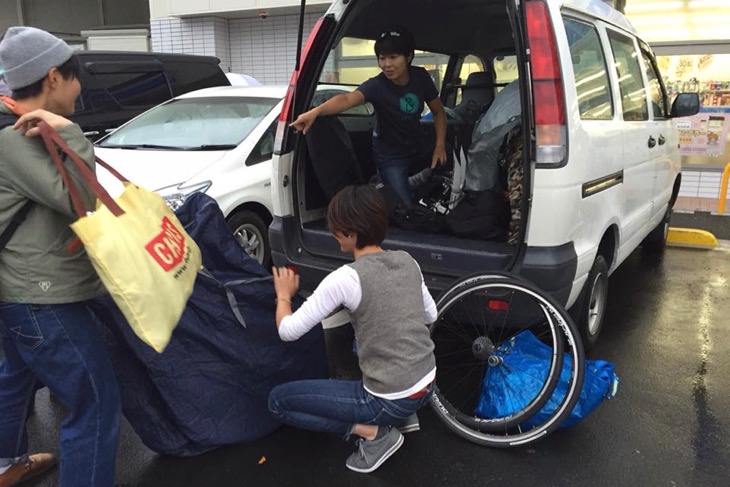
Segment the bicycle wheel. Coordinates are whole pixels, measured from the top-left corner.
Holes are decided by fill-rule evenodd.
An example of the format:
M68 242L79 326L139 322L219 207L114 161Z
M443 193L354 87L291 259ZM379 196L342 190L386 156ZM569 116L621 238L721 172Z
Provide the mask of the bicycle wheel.
M582 343L566 311L528 282L499 273L468 277L456 283L437 300L438 318L430 328L435 347L437 373L432 404L437 413L455 433L479 444L501 447L517 446L539 439L555 429L570 412L578 399L584 371ZM562 376L567 379L567 391L553 411L535 424L529 421L544 407L555 391ZM518 352L517 348L527 338L541 350L539 359ZM496 409L490 401L494 396L499 398Z

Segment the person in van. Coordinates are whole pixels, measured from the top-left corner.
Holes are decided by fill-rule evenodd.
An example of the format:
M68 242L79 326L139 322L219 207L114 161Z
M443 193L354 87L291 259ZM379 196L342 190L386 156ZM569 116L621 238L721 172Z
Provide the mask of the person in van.
M44 122L53 128L93 171L95 167L93 147L78 126L66 118L73 113L76 98L80 93L79 65L72 49L62 40L45 31L30 27L9 27L0 44L0 62L5 68L4 77L14 97L0 102L0 116L9 121L0 131L0 229L6 229L23 208L29 211L0 253L0 341L5 357L0 366L0 487L14 486L56 465L56 456L48 453L29 454L26 422L28 407L40 380L69 411L61 427L60 486L111 486L114 482L116 452L121 416L121 401L117 382L105 344L97 331L98 321L88 301L105 291L85 251L69 252L68 246L76 238L69 226L77 219L67 187L40 138L38 124ZM95 209L95 196L82 185L78 185L81 198L88 211ZM79 182L80 177L73 164L67 165L70 176Z
M415 40L407 30L394 28L382 32L376 42L374 48L381 72L378 76L368 79L352 92L335 96L326 102L300 115L290 126L306 134L318 116L336 115L358 105L369 103L373 105L376 117L376 127L373 133L373 151L377 169L384 184L390 187L403 202L410 206L412 199L412 189L409 183L409 174L413 165L429 158L431 168L446 162L445 138L446 134L446 115L436 87L428 72L421 67L412 66L415 50ZM432 146L423 136L420 121L425 101L434 116L435 142Z
M327 276L303 305L292 315L291 298L298 290L299 278L293 271L284 267L273 270L277 301L276 321L280 337L286 341L296 340L341 306L350 311L358 345L358 358L363 380L309 380L286 383L273 388L269 397L269 410L284 423L309 430L329 432L348 440L351 435L360 436L357 450L346 460L346 466L353 471L365 473L374 471L403 444L402 432L418 430L416 412L430 400L436 372L433 343L426 324L436 321L437 313L434 301L426 287L419 266L408 253L401 251L385 251L380 246L387 232L388 218L385 202L375 186L347 186L333 197L329 205L327 215L328 227L344 252L353 254L355 261L339 268Z

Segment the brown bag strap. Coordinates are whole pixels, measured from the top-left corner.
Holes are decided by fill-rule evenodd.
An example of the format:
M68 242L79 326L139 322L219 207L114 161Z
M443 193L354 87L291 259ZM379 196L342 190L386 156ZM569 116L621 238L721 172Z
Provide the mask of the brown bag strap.
M117 217L125 213L98 181L94 172L75 151L70 148L58 133L45 122L39 121L38 126L41 136L52 159L68 188L75 209L80 217L86 216L86 212L77 187L63 164L59 150L66 154L76 167L86 185L99 200ZM124 182L128 181L117 172L113 171L114 175Z
M74 163L78 169L84 181L100 201L116 216L124 214L124 212L99 183L95 173L67 144L57 131L43 121L39 121L38 126L45 145L64 182L68 188L74 209L80 217L85 216L86 212L77 187L64 166L57 148L67 155ZM123 183L129 183L128 179L123 176L109 164L95 156L95 161ZM3 95L0 99L12 112L19 116L23 115L23 111L16 103L14 99Z

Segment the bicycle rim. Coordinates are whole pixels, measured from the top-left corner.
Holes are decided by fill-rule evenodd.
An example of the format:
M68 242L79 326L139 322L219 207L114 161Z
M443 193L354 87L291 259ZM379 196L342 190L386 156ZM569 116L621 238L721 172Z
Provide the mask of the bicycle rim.
M572 323L566 312L529 283L500 274L468 277L456 284L438 300L439 319L431 326L431 334L436 346L437 374L432 406L450 428L462 436L477 443L501 447L515 446L539 439L557 427L577 401L583 374L583 350ZM531 418L542 409L556 389L563 368L564 352L570 357L567 393L551 415L537 424L528 425ZM514 343L525 338L525 332L540 342L546 353L539 365L517 362L518 353L510 356ZM496 393L500 400L499 411L485 410L479 401ZM515 387L526 382L530 388Z

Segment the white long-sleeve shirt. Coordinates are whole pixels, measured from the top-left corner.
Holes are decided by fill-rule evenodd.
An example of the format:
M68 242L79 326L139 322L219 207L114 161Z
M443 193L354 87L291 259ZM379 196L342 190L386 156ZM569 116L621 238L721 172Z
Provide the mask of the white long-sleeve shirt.
M359 306L362 296L362 290L357 272L348 265L344 265L331 273L321 282L314 292L296 312L282 319L279 326L279 335L283 341L293 341L298 339L331 314L341 306L351 312ZM422 290L425 313L424 324L434 322L437 317L436 305L424 282L422 280Z

